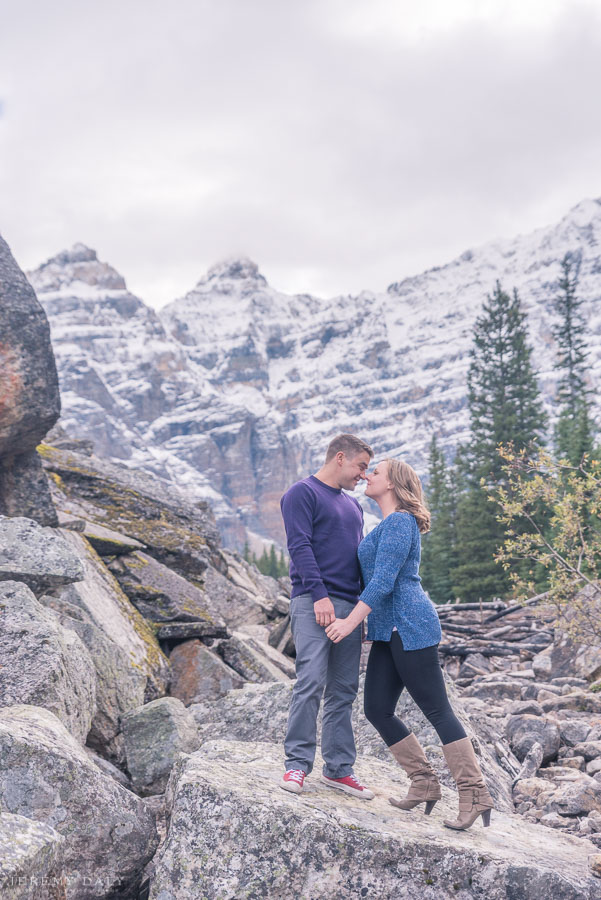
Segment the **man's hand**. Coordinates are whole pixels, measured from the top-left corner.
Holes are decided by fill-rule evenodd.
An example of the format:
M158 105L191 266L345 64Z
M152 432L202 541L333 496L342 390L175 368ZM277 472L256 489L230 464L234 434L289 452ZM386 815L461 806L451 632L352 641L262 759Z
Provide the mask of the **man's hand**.
M334 643L338 643L352 632L356 626L349 624L348 617L345 619L340 619L336 618L333 623L326 628L326 633L329 639Z
M327 626L336 619L333 603L329 597L325 597L314 603L315 618L318 625L323 626Z

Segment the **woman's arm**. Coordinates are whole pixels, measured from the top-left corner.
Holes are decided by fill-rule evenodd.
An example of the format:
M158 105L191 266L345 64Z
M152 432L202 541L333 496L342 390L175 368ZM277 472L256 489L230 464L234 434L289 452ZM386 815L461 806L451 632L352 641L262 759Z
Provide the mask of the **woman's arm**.
M340 619L336 618L325 630L328 637L335 643L337 643L353 631L367 616L371 612L371 608L360 599L351 612L346 618Z
M393 515L383 521L377 549L373 575L350 614L344 619L337 619L326 628L326 634L336 644L353 631L384 598L391 594L399 571L405 563L411 549L413 524L409 515Z

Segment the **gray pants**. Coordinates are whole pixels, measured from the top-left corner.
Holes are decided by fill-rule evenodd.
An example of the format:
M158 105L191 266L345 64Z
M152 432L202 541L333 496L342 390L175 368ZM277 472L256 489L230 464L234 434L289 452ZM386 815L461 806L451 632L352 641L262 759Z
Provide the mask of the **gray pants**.
M357 696L361 647L361 626L356 627L353 632L337 644L332 643L325 633L325 628L316 623L313 602L309 594L303 594L291 599L291 625L296 651L296 667L297 679L294 685L285 742L286 770L301 769L308 774L312 771L316 748L316 723L322 694L324 698L322 725L321 746L324 762L323 773L329 778L342 778L352 773L356 755L351 719L352 704ZM331 596L337 618L346 618L354 607L355 603Z

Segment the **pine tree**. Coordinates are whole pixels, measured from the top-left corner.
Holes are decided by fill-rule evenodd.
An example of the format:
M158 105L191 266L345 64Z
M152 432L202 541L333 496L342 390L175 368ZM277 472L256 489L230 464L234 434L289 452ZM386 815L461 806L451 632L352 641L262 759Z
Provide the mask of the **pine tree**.
M431 531L424 535L422 542L422 558L420 570L424 586L433 601L437 603L446 602L453 597L452 584L450 573L455 564L455 499L451 473L447 467L444 454L439 448L436 436L432 436L429 452L429 475L427 495L427 502L431 515Z
M279 576L278 562L277 560L274 543L272 544L270 549L269 560L269 568L268 573L271 577L276 578L280 577Z
M283 550L280 551L279 566L279 577L286 576L289 574L289 567L288 563L285 558Z
M529 447L540 441L545 422L537 383L531 360L532 351L527 340L526 318L516 291L509 296L497 281L495 290L483 307L483 312L475 324L468 379L468 400L471 430L471 439L462 456L460 475L466 486L458 501L456 526L457 538L457 564L451 571L454 595L463 600L487 599L505 594L509 586L506 573L494 562L494 556L503 542L504 534L502 525L498 522L496 505L488 499L490 494L503 480L502 461L497 449L500 444L513 444L516 450Z
M590 392L585 381L587 353L585 337L586 325L582 310L582 301L577 295L581 258L580 254L566 253L561 263L562 275L559 282L560 294L554 299L553 308L560 319L552 330L558 349L558 357L555 366L561 373L556 397L560 409L554 435L556 453L560 457L568 460L571 465L578 466L581 462L584 454L590 454L593 450L593 440L594 424L591 418Z

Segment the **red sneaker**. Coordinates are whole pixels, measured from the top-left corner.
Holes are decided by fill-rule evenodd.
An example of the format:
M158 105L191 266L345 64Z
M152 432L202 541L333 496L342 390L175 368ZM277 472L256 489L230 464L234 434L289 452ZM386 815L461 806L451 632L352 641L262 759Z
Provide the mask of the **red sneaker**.
M306 774L303 770L298 770L292 769L286 771L280 783L280 787L285 790L298 794L300 794L303 790L303 785Z
M322 774L321 781L327 785L365 800L369 800L374 798L374 793L359 782L355 775L350 775L343 778L332 779Z

